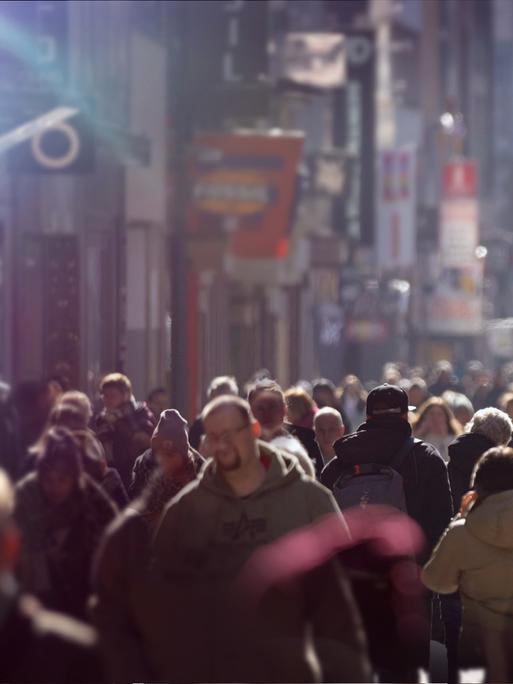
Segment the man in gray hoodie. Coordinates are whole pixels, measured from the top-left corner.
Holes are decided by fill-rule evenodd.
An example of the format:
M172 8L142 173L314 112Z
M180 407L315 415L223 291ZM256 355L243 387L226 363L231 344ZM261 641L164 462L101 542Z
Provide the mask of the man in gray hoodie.
M256 551L295 530L306 527L329 515L337 517L343 530L345 523L330 493L301 470L295 457L259 440L260 426L254 419L246 401L226 395L206 405L202 417L205 428L208 462L198 478L187 486L167 506L156 534L154 581L160 597L155 616L155 631L148 650L158 681L261 682L370 681L372 677L359 615L342 569L333 561L327 561L266 592L258 601L251 601L251 592L238 581L245 566Z

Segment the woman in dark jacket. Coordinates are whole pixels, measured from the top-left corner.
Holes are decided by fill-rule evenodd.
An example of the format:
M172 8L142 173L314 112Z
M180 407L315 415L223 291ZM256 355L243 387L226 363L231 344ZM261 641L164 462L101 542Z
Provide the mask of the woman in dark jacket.
M16 503L14 515L22 535L22 544L18 573L22 588L38 597L47 607L81 618L86 617L86 602L88 597L91 560L104 529L117 513L115 507L97 485L83 470L79 445L70 431L62 427L51 427L42 439L36 461L36 471L26 476L16 487Z
M513 423L507 414L497 408L487 408L477 411L465 429L466 433L460 436L448 447L449 457L448 470L453 501L453 507L455 511L459 510L462 497L469 489L471 476L474 467L482 454L490 448L497 446L507 445L512 437Z

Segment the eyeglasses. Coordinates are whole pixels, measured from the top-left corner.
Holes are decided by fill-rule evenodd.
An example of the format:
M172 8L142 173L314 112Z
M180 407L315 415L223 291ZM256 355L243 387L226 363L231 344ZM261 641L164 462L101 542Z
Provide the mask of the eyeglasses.
M213 445L220 442L228 443L232 442L237 435L249 426L249 422L237 428L234 428L223 432L219 434L211 433L207 433L205 437L209 444Z

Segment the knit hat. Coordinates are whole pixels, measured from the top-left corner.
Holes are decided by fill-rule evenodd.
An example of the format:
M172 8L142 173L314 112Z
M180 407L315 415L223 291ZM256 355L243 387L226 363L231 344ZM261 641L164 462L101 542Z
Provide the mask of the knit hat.
M81 449L80 445L69 430L61 426L51 426L45 433L40 441L36 455L36 469L38 473L49 470L56 470L63 471L77 479L79 478L82 472Z
M162 412L156 427L152 435L151 444L152 449L156 449L164 441L171 442L174 449L178 452L187 455L189 447L187 422L176 409L167 409Z

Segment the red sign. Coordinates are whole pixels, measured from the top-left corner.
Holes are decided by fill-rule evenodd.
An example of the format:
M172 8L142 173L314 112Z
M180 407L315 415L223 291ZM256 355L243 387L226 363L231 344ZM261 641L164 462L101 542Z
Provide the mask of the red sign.
M445 198L477 197L477 166L475 161L469 160L458 160L449 162L444 166L443 173L443 194Z
M204 134L197 137L194 144L191 173L191 202L189 210L189 230L197 234L210 234L222 231L229 232L229 253L236 258L285 258L287 254L290 220L296 189L297 168L302 154L303 137L298 135L234 134Z

